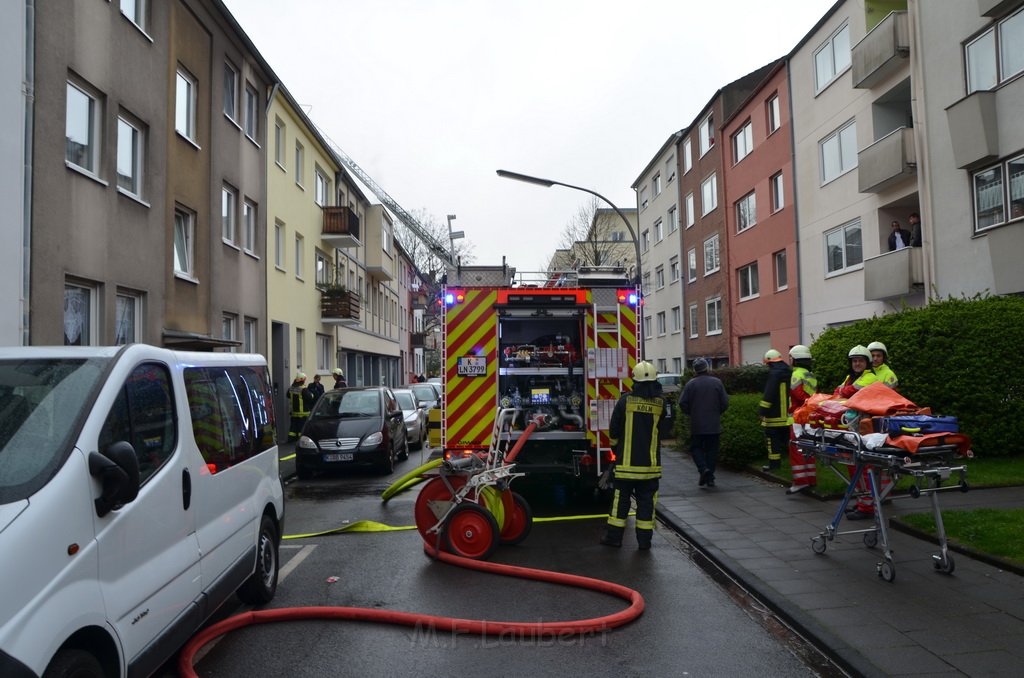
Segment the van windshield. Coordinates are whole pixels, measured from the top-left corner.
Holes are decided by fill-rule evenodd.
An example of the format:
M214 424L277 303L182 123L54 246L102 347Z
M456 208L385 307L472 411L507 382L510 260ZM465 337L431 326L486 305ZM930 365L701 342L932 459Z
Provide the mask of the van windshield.
M72 434L76 431L94 396L97 387L110 361L106 358L82 359L33 358L0 360L0 505L29 497L46 483L66 458L73 443Z

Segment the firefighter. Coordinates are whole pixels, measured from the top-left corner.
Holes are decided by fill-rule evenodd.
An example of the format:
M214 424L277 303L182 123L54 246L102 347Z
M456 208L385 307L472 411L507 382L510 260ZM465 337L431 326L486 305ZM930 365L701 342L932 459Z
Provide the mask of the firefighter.
M789 411L789 396L791 369L785 362L780 352L774 349L770 349L765 353L763 361L769 368L768 377L762 399L759 404L758 413L766 436L768 453L768 464L762 466L762 471L771 471L781 468L781 454L787 448L792 420Z
M335 368L332 372L334 379L334 384L333 388L343 388L347 387L347 382L345 378L343 370L340 368Z
M290 422L289 441L297 440L301 433L302 428L309 414L313 404L313 396L305 385L306 375L299 371L295 376L292 384L288 390L289 406L291 418Z
M863 387L878 381L878 377L871 367L871 351L863 345L856 345L848 352L849 372L842 384L837 387L833 394L846 398L850 397ZM872 518L874 513L873 503L870 497L866 478L862 475L857 484L858 499L855 505L847 508L846 517L850 520L859 520ZM847 468L852 477L854 466L848 466Z
M891 388L896 389L898 385L898 381L897 377L887 363L888 357L887 349L884 343L877 341L869 343L867 348L870 353L872 368L879 380Z
M789 392L790 400L789 412L791 416L800 407L817 391L817 381L815 375L811 372L812 358L810 350L806 345L799 344L792 347L789 352L792 364ZM789 457L793 483L785 493L792 494L806 490L816 485L816 462L814 456L805 454L795 443L797 424L790 426Z
M636 534L639 550L650 549L654 526L654 513L662 468L659 428L667 412L667 404L661 394L661 386L657 379L657 371L652 363L641 360L633 369L633 391L625 394L617 401L611 416L608 433L612 441L617 460L614 470L614 495L605 533L600 544L620 548L632 497L636 499Z

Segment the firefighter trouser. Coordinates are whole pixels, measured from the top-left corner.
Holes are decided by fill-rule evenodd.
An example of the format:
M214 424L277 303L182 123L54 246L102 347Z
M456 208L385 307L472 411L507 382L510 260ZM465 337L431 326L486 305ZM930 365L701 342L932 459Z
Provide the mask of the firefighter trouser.
M816 485L816 461L813 454L807 454L794 442L796 437L795 430L799 425L790 427L789 454L790 465L792 473L793 485L799 487Z
M612 506L608 518L606 532L606 541L621 542L630 508L631 497L635 497L637 505L636 514L636 532L638 545L650 545L654 527L654 515L659 485L659 478L643 480L631 480L615 479L614 484L615 489Z
M773 469L781 466L782 453L787 449L791 427L787 426L774 426L764 427L765 434L767 439L768 461L768 466Z
M302 428L308 417L308 414L304 416L292 416L290 421L289 440L292 441L297 440L301 433Z
M874 500L871 493L867 470L865 469L858 480L856 486L856 504L852 507L848 507L848 512L852 508L859 512L870 514L874 514ZM876 472L877 490L880 496L884 496L889 492L893 482L891 475L887 469L878 468ZM856 467L848 464L847 469L852 479Z

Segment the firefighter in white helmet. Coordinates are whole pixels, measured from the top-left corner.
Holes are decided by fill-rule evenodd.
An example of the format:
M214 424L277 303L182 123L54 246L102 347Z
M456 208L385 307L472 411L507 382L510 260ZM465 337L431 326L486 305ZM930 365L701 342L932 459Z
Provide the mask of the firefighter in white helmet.
M891 388L896 389L898 385L898 380L896 375L887 363L888 359L888 351L884 343L878 341L874 341L866 346L871 355L871 360L872 368L879 380Z
M340 368L335 368L332 372L334 379L334 384L333 388L343 388L347 387L347 382L343 370Z
M793 366L790 381L790 405L789 410L791 415L817 392L817 381L815 375L811 372L812 360L810 349L805 345L797 344L790 349L789 354ZM816 461L813 455L805 454L795 443L795 438L799 424L794 424L790 427L789 456L793 484L787 489L787 494L792 494L806 490L816 485Z
M632 496L636 498L636 535L639 550L650 549L654 526L654 512L662 469L659 428L667 415L668 405L662 395L661 386L657 379L657 371L652 363L641 360L633 369L633 390L621 396L614 408L610 419L608 432L617 459L614 469L614 495L605 533L600 544L615 547L621 547Z

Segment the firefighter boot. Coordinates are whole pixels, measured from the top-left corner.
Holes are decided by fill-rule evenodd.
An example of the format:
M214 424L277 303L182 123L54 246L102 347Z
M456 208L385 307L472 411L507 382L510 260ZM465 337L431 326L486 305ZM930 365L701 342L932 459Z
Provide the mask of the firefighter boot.
M638 545L638 550L649 550L651 546L653 530L641 529L637 529L636 534Z
M608 526L604 535L600 541L600 544L607 546L618 548L622 546L622 539L624 530L620 527Z

